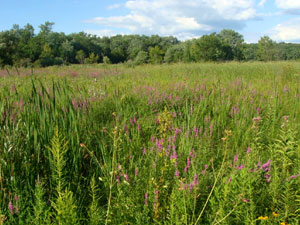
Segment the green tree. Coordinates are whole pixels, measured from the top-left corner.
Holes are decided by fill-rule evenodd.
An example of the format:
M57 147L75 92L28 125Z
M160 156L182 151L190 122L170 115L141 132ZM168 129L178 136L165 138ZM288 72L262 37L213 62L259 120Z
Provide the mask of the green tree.
M270 37L266 36L262 37L261 38L258 42L258 48L257 55L259 60L264 61L271 61L276 59L277 52L276 47L276 42L271 39Z
M137 55L135 59L135 64L136 64L138 65L147 63L149 57L147 52L143 51L140 51Z
M156 64L160 64L163 60L163 51L158 47L160 46L156 46L153 48L154 47L150 47L149 53L150 61L151 63Z
M85 59L85 63L88 64L96 64L98 62L99 58L99 56L94 54L93 51L89 56L89 57Z
M85 54L83 50L78 50L80 51L77 51L76 56L76 60L79 62L77 63L84 64L85 60Z
M192 57L194 61L216 61L225 59L225 53L222 44L220 40L217 36L216 33L213 33L209 35L203 35L200 39L194 40L191 46L191 57Z
M164 59L165 62L170 63L179 62L183 61L184 52L184 48L182 44L177 44L167 49Z
M103 59L103 63L106 64L111 64L111 61L109 57L108 56L104 56Z
M231 59L238 60L243 60L244 58L244 51L245 45L244 40L242 35L235 31L230 29L223 29L218 35L222 43L224 50L225 54L226 54L225 58L229 60L233 60Z

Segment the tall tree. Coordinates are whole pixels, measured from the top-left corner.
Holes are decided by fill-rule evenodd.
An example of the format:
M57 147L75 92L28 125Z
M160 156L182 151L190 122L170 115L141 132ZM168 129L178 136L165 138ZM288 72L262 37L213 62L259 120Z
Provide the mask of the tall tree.
M230 29L223 29L218 35L219 39L220 38L224 48L224 50L226 54L226 59L231 60L231 59L238 60L243 60L244 58L244 54L243 54L245 46L244 39L242 35L235 31Z
M258 52L257 50L258 59L264 61L268 61L275 60L277 55L276 46L276 42L271 39L270 37L266 36L262 37L261 38L258 42Z
M150 47L149 53L150 61L150 62L154 64L158 64L162 62L163 60L163 51L158 47L160 46L156 46L154 47Z
M191 46L191 54L194 61L214 61L223 60L225 57L225 53L223 49L222 44L216 33L213 33L209 35L203 35L200 39L194 40Z

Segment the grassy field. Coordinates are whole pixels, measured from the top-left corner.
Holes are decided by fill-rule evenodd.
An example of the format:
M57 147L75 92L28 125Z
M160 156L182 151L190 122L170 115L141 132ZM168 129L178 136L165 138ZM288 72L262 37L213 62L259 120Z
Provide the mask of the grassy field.
M13 71L0 71L0 224L194 224L299 224L300 208L300 62L277 62L273 63L251 63L148 65L131 68L120 65L108 65L53 67L42 69L20 69L20 75Z

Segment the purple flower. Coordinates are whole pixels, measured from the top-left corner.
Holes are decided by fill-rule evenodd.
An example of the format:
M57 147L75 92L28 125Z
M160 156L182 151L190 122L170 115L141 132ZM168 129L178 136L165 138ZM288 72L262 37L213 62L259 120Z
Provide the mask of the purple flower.
M293 179L299 177L300 175L300 174L296 175L293 175L289 177L289 179Z
M190 183L189 186L189 190L190 192L193 188L193 183Z
M180 172L177 170L176 169L175 176L178 177L180 176Z
M196 175L195 173L193 183L194 186L199 184L198 177L197 173Z
M238 166L238 170L242 170L245 166L243 163L239 168Z
M251 150L250 146L249 148L248 146L247 153L248 154L250 154Z
M11 201L10 200L8 207L11 214L14 214L14 207Z
M232 180L232 177L229 177L228 182L229 184Z
M140 124L137 124L137 130L140 131Z
M234 163L237 162L238 158L238 155L235 155L234 158Z
M267 163L266 163L262 165L262 169L266 171L270 171L270 166L271 160L268 160Z
M171 161L173 159L177 160L178 157L176 151L173 151L172 155L170 157Z
M124 174L124 177L127 182L129 181L129 177L128 174Z
M144 204L147 205L148 205L148 192L146 192L144 196L145 199Z

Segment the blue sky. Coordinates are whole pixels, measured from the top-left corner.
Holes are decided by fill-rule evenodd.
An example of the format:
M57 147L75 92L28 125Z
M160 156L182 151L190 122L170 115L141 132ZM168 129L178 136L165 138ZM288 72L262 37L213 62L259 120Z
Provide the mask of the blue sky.
M182 40L200 37L201 35L213 32L218 32L223 29L233 29L244 35L244 39L248 42L257 42L261 36L267 35L276 41L295 42L300 42L300 0L112 0L108 1L104 0L12 0L8 1L0 0L2 10L0 16L0 30L6 30L11 28L13 24L18 24L23 27L27 22L35 27L38 33L38 26L46 21L55 22L54 31L69 33L82 31L101 36L109 36L117 34L145 34L147 35L156 34L164 36L172 35L177 37Z

